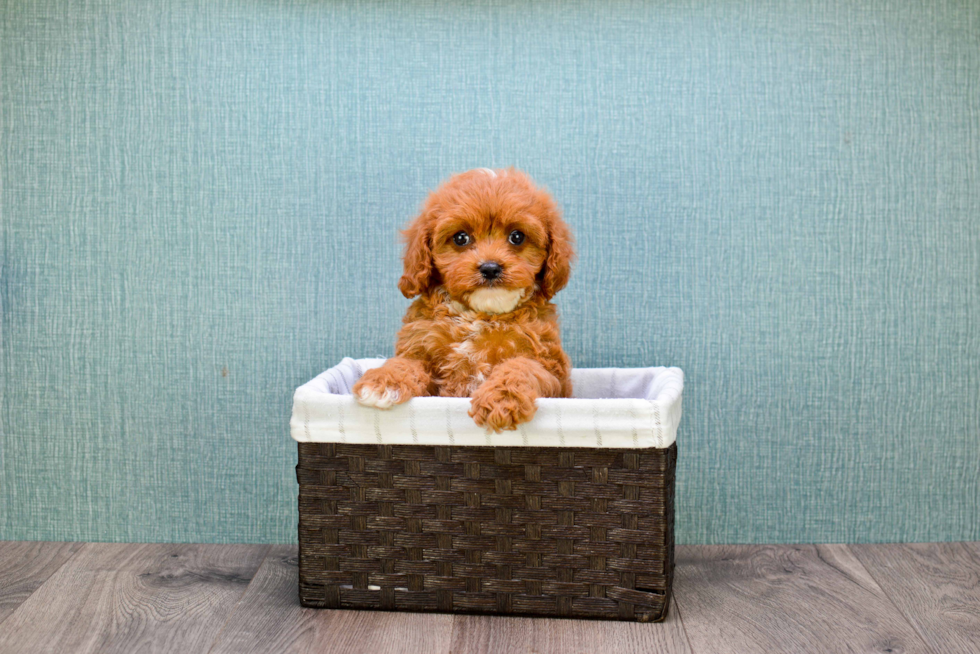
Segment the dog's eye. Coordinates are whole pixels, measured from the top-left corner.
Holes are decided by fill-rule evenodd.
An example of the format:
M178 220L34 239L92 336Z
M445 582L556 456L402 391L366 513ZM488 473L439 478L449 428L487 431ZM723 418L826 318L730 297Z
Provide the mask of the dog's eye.
M461 247L466 245L471 242L471 238L465 231L461 231L456 233L453 237L453 241L456 245Z
M523 243L525 239L525 234L520 231L516 230L511 232L507 240L513 245L519 245Z

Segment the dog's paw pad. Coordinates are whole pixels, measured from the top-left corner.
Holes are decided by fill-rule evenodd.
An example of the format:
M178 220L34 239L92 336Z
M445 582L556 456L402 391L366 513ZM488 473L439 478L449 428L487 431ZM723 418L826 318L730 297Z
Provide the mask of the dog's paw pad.
M355 392L355 398L360 404L381 409L387 409L398 403L400 395L398 389L385 388L379 392L379 389L366 386Z

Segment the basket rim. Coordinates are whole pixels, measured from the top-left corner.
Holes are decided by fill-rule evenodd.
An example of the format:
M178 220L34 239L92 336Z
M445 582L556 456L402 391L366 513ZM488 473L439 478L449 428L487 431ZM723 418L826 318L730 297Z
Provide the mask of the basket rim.
M295 390L289 435L297 442L494 447L558 447L632 449L666 448L676 441L676 434L682 413L683 371L676 367L575 369L609 373L613 380L617 373L631 372L636 376L625 381L636 389L648 388L655 398L627 397L598 398L594 397L540 398L535 419L512 430L494 434L476 426L468 414L470 398L418 397L386 410L361 406L349 393L349 389L364 370L381 365L385 359L345 359Z

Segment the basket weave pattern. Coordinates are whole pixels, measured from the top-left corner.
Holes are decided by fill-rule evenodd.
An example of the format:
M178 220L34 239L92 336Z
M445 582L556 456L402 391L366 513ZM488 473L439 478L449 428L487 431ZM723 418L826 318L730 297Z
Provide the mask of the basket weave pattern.
M303 606L340 608L554 616L658 622L666 616L673 570L673 491L676 445L663 449L514 448L365 445L299 443L299 485L300 597Z

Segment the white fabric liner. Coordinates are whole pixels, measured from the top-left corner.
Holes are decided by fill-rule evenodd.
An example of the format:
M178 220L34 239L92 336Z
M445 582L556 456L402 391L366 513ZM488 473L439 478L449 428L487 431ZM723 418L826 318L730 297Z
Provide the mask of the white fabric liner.
M546 446L606 448L665 448L674 443L681 412L683 373L678 367L572 369L573 398L542 398L537 400L538 409L532 421L519 426L517 430L494 433L477 426L467 412L470 408L470 398L418 397L386 410L362 406L351 396L351 388L364 371L382 365L385 359L346 359L295 390L290 428L292 439L301 442L372 444L479 446Z

